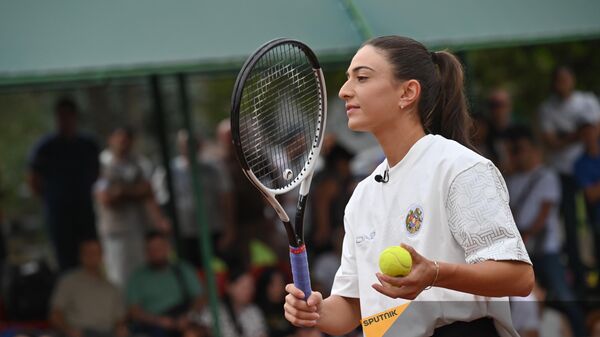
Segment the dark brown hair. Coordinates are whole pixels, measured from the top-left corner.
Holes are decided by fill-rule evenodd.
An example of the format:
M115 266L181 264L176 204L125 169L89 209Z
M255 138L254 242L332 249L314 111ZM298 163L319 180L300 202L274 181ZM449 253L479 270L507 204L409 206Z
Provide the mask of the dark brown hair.
M443 135L445 138L452 139L472 149L469 130L472 123L468 111L466 99L464 92L464 83L463 69L459 60L452 54L446 51L429 52L424 45L410 38L398 36L382 36L370 40L362 44L372 46L384 52L395 71L394 75L396 79L403 81L413 79L418 81L421 86L421 91L418 109L421 122L427 133Z

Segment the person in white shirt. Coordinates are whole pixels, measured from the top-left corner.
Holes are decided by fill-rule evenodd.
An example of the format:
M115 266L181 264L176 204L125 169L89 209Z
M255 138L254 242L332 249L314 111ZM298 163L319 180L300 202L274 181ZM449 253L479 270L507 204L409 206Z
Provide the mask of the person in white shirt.
M552 78L553 95L541 104L539 115L539 120L542 133L542 139L548 150L548 164L559 173L562 187L561 200L561 211L564 222L564 226L566 241L566 249L569 261L569 265L574 274L576 284L578 289L585 289L585 281L584 268L579 253L579 242L577 234L578 215L576 211L576 195L578 191L578 186L573 175L575 160L583 154L582 134L581 129L587 124L598 124L600 120L600 105L596 96L592 93L588 93L575 90L575 77L573 71L567 67L561 66L555 69Z
M325 299L316 291L304 302L302 292L290 284L284 308L286 318L298 326L313 326L331 335L340 335L351 331L361 323L366 336L483 336L519 336L512 326L507 296L527 296L532 289L534 281L531 263L509 209L507 190L501 175L492 163L468 148L469 120L464 93L462 68L455 56L445 51L429 52L421 43L405 37L387 36L368 40L356 53L348 70L348 79L338 94L346 103L349 129L373 133L387 157L373 173L358 185L345 210L345 234L341 262L330 296ZM406 277L389 277L378 272L378 256L386 247L401 244L410 252L413 262L412 269Z
M513 127L507 131L509 157L515 170L513 174L508 177L506 181L510 197L510 205L518 228L521 233L525 244L534 266L536 278L541 285L547 289L550 299L558 302L569 318L574 336L581 336L586 335L583 314L567 281L564 267L561 262L561 246L559 222L560 182L556 172L542 164L542 154L531 130L525 127Z

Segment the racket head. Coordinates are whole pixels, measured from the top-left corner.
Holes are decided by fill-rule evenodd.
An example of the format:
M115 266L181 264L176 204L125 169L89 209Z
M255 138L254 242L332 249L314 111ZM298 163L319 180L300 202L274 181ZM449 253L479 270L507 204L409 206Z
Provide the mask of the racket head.
M292 190L313 172L320 150L324 134L326 115L326 94L324 78L320 65L313 51L302 42L291 39L282 38L270 41L263 45L248 58L237 77L232 97L231 120L232 137L237 156L244 172L251 182L259 188L273 194L281 194Z

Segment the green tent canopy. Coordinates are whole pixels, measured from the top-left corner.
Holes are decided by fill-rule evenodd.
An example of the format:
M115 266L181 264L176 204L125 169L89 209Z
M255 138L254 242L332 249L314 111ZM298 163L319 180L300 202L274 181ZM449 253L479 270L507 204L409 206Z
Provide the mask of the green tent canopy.
M461 49L512 44L523 44L561 40L596 38L600 36L600 2L595 0L536 0L522 1L464 0L442 1L427 0L411 1L387 0L227 0L211 1L189 0L166 1L161 0L91 1L69 0L40 1L34 0L0 0L0 85L7 86L75 80L89 80L128 76L187 72L236 71L247 55L268 40L279 37L288 37L302 40L314 48L324 62L345 61L366 38L377 35L396 34L410 36L431 46Z

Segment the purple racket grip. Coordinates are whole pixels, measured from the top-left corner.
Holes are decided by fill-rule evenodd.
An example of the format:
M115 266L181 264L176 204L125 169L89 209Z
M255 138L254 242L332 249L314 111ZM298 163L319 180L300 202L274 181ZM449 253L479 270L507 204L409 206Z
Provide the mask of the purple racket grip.
M307 254L305 245L298 247L290 247L290 259L293 278L294 283L295 287L301 290L305 295L305 299L306 301L312 292L311 287L309 271L308 267Z

